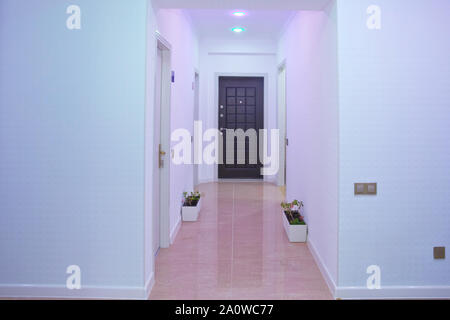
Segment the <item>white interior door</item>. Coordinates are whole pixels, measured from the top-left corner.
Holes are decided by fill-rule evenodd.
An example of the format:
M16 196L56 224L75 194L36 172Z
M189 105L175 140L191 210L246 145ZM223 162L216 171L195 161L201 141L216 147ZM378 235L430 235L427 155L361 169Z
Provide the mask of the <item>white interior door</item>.
M286 162L287 150L286 146L287 138L287 123L286 119L287 113L286 87L286 67L284 66L279 69L278 80L278 125L280 136L280 164L278 176L278 185L283 187L286 183Z
M197 73L195 74L195 78L194 91L195 89L194 96L194 122L200 120L199 109L199 74ZM198 169L199 165L194 163L193 168L193 183L194 189L199 183L198 173Z
M159 155L161 142L161 101L162 79L162 50L158 48L157 53L155 88L155 111L154 117L155 121L154 130L154 155ZM161 178L158 158L156 158L154 162L153 197L153 252L156 256L160 247L160 218L161 214L160 201L160 182Z

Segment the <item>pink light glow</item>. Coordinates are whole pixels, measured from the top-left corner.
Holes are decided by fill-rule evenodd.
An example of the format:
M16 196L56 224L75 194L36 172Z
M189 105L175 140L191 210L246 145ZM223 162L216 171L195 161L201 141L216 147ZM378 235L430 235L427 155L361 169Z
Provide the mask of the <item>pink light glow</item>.
M234 11L233 14L235 17L243 17L247 15L247 13L243 11Z

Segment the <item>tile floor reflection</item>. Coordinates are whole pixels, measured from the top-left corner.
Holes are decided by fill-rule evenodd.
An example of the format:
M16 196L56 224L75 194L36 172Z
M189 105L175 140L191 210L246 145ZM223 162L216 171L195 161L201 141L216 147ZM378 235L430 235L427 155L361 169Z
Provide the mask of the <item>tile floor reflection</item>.
M261 300L268 299L332 299L331 294L306 244L289 244L282 225L280 206L283 197L281 189L274 185L266 183L245 183L223 182L199 185L199 189L204 195L203 207L198 222L184 222L175 242L169 249L161 249L156 260L156 282L149 299L206 299L234 299L238 300L253 299Z

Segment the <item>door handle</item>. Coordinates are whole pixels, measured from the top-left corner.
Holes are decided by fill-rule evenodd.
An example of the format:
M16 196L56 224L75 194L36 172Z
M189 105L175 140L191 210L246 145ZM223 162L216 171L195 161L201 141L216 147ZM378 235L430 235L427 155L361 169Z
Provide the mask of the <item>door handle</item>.
M161 144L159 144L159 153L158 158L159 164L159 168L164 168L164 162L163 158L166 154L166 152L162 151L161 146Z

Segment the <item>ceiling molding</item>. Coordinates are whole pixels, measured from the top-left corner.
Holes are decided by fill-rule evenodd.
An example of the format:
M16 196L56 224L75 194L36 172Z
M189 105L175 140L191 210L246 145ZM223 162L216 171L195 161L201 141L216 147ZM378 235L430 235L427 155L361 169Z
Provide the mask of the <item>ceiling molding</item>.
M266 53L248 52L209 52L208 55L215 56L223 55L232 56L275 56L278 54L274 53Z
M229 0L225 1L221 0L152 0L152 2L157 8L200 9L214 9L231 10L235 9L256 10L314 10L321 11L332 0Z

